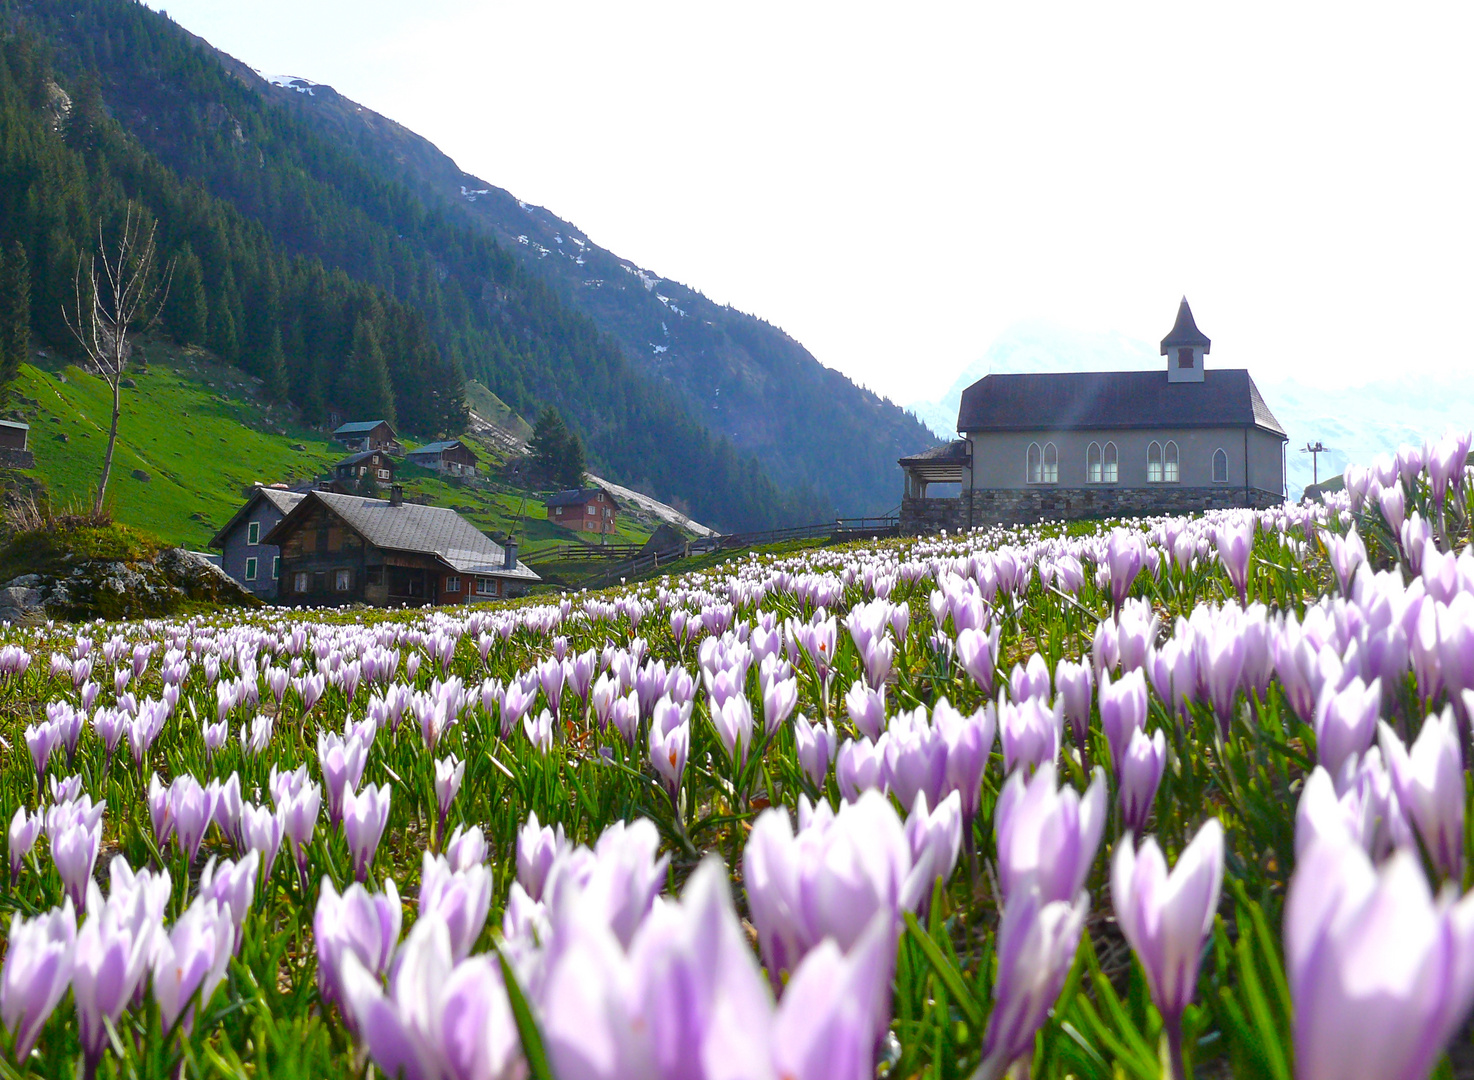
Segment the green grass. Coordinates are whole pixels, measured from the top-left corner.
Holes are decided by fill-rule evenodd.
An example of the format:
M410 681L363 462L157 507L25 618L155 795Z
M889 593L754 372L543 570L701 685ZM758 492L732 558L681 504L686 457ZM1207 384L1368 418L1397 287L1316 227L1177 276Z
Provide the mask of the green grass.
M252 483L311 478L341 457L341 446L266 404L257 387L239 371L213 363L196 349L183 353L151 345L148 373L130 372L137 388L123 389L119 434L106 500L117 520L154 534L166 542L200 549L243 502L243 489ZM91 503L106 446L111 404L109 389L101 379L70 365L49 370L25 364L13 387L31 423L30 445L37 464L29 474L43 483L55 508ZM147 482L134 476L135 469L149 474Z
M161 549L156 539L122 524L114 523L103 527L87 526L40 529L15 534L0 552L0 580L6 580L25 573L60 574L69 560L138 561L151 558Z

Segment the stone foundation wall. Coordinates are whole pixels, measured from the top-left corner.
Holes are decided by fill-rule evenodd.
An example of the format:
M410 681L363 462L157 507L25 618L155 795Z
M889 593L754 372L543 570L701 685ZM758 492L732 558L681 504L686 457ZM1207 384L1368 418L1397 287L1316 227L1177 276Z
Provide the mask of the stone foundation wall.
M1040 521L1093 519L1194 513L1212 509L1239 507L1267 508L1284 502L1281 494L1255 489L1166 485L1145 488L1100 487L1082 488L1039 487L1024 489L981 489L963 492L958 499L903 498L899 524L903 535L962 530L976 526L1032 524Z
M17 449L0 449L0 467L26 469L35 468L33 453L29 450Z

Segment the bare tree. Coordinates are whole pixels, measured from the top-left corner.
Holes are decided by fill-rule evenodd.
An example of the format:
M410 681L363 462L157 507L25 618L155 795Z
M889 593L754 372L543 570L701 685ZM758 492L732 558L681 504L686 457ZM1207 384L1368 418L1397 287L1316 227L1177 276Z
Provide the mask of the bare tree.
M151 329L167 295L173 268L172 259L161 277L152 274L156 257L155 226L151 224L144 233L142 213L130 202L114 249L108 249L99 218L97 255L87 257L84 277L83 258L79 256L75 279L75 311L63 311L68 326L90 361L112 391L112 416L102 470L94 502L94 514L101 513L113 461L121 408L121 385L132 348L131 337Z

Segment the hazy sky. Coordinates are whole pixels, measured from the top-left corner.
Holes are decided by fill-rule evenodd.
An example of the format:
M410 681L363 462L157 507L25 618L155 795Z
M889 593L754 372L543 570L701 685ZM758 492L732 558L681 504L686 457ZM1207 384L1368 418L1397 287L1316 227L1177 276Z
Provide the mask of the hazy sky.
M1168 330L1183 292L1215 345L1210 362L1249 367L1258 380L1350 381L1474 370L1474 63L1474 4L976 4L624 3L325 0L153 0L181 24L262 71L320 81L430 138L467 170L563 217L621 256L783 326L825 363L903 403L938 394L1008 326L1029 318L1156 341Z

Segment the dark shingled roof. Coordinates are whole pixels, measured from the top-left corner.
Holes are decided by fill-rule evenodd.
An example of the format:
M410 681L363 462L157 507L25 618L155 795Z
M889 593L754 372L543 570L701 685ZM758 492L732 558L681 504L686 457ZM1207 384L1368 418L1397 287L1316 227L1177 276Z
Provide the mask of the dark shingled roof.
M227 535L247 516L261 499L270 503L285 517L304 498L304 494L286 489L262 486L256 489L245 503L226 523L209 542L208 547L223 548Z
M1199 347L1203 349L1205 355L1211 352L1211 340L1198 329L1185 295L1181 301L1174 326L1167 336L1161 341L1160 355L1167 355L1169 349L1184 346Z
M990 375L970 386L963 392L958 421L959 432L1056 431L1099 429L1184 428L1254 426L1284 437L1284 433L1245 369L1206 370L1203 382L1169 382L1166 371L1096 372Z
M444 440L428 443L406 452L406 457L413 458L419 456L436 457L456 447L460 447L466 450L474 459L478 455L459 440Z
M336 463L333 467L335 469L356 464L377 455L382 454L389 460L392 466L392 459L388 459L387 454L381 450L370 450L356 453Z
M615 501L611 493L604 489L597 487L562 491L548 497L544 500L545 506L550 507L573 505L584 504L602 491L611 501Z
M351 422L343 424L334 430L333 435L338 436L349 434L368 434L380 425L388 426L392 434L394 428L382 419L362 422Z
M369 544L384 549L434 555L458 573L539 581L539 576L519 560L513 570L504 568L504 549L452 509L407 503L395 506L390 501L319 491L310 492L306 499L319 501L361 535ZM290 521L306 510L305 502L262 539L269 543L279 543Z
M937 445L919 453L899 459L898 463L903 466L959 464L966 464L970 458L967 441L959 439Z

